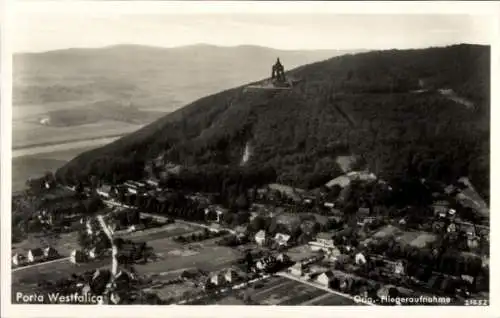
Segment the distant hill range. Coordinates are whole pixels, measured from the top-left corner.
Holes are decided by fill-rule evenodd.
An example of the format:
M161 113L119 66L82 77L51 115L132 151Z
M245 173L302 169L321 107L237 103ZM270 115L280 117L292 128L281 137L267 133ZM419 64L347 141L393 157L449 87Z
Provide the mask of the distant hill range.
M16 54L13 61L14 65L13 100L15 106L30 104L42 105L57 102L70 102L77 105L106 101L111 101L114 105L121 104L142 109L169 112L197 99L215 92L269 76L271 64L279 56L287 68L291 68L348 53L359 52L355 50L286 51L256 46L221 47L210 45L200 44L190 46L166 48L131 45L119 45L102 48L88 49L69 49L37 53L28 53Z
M336 160L340 156L356 155L362 158L360 164L383 179L422 178L451 182L462 176L469 176L476 188L486 196L489 192L489 134L490 47L464 44L430 49L376 51L336 57L290 70L285 75L302 80L291 90L245 92L244 85L204 97L104 147L81 154L58 171L57 177L67 182L87 179L91 174L110 181L138 177L142 174L144 165L160 155L167 161L198 169L203 172L220 167L248 169L267 167L275 170L277 182L311 189L341 174L341 170ZM142 75L135 78L136 83L142 79L156 83L156 89L171 80L159 83L166 68L178 78L196 78L200 74L209 77L211 72L199 73L191 68L192 62L203 67L204 61L220 59L220 71L226 73L227 83L234 83L240 74L251 72L257 60L260 71L255 70L255 76L266 73L277 55L275 51L258 48L234 48L232 52L211 47L194 47L175 50L165 56L160 52ZM127 58L134 49L139 57L150 48L117 47L101 51L99 63L83 58L82 71L89 67L102 72L118 68L110 65L115 58L118 65L134 63ZM74 56L66 58L68 50L46 59L62 61L62 65L74 63ZM171 60L188 54L192 55L178 63L161 63L160 60ZM246 51L249 67L238 52ZM202 49L211 59L194 54ZM112 52L130 50L120 58ZM80 51L81 56L91 55L92 51ZM293 64L282 57L286 67ZM454 94L441 94L443 89ZM467 100L467 105L456 101Z

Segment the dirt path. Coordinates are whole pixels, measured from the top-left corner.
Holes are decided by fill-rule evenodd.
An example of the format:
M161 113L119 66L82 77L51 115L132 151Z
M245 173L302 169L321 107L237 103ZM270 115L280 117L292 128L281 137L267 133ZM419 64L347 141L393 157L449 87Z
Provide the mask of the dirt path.
M474 104L470 101L464 98L459 96L451 89L438 89L439 93L444 96L453 101L464 106L469 109L474 109Z

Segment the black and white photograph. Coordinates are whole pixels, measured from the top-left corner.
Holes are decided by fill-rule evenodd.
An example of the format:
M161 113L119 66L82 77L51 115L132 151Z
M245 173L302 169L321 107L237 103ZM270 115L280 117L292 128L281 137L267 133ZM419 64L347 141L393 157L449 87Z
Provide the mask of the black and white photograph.
M287 2L275 2L270 10L248 10L252 4L241 5L241 10L186 10L130 11L110 10L34 10L35 4L27 2L19 5L9 27L12 56L11 181L10 213L11 239L3 257L9 259L10 305L186 305L333 307L451 306L490 307L490 265L491 135L493 46L495 25L490 15L475 12L389 13L338 12L321 9L336 5L310 4L316 11L286 10Z

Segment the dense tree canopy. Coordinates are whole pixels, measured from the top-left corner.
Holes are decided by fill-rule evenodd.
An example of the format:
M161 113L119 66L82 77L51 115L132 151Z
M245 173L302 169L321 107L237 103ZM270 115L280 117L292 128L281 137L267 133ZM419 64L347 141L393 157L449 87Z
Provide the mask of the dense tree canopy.
M268 91L246 92L240 87L203 98L107 146L81 154L57 172L57 178L65 182L76 182L93 174L110 181L118 181L143 176L145 163L163 153L165 161L193 168L180 179L186 185L196 183L204 184L220 171L221 167L239 167L246 144L250 146L251 156L245 167L249 170L266 166L275 171L278 182L304 187L314 188L341 173L335 158L339 155L359 155L370 170L387 180L414 178L438 179L447 182L467 174L478 190L487 197L489 190L489 47L459 45L449 47L418 50L372 52L339 57L291 70L288 75L303 80L290 91L276 92ZM452 89L458 95L471 101L475 107L469 108L436 91L443 88Z

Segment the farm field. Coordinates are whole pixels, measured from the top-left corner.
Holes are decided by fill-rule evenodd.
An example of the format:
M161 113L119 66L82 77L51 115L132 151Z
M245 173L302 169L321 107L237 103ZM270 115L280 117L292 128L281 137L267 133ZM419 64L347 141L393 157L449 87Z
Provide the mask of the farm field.
M155 273L159 274L164 272L194 267L210 272L223 269L232 265L243 255L230 248L220 246L210 243L198 242L198 248L190 248L186 245L176 243L171 239L160 239L147 243L152 246L159 259L159 260L150 263L137 265L136 268L139 272L154 274Z
M331 294L323 290L283 277L274 276L257 283L243 292L250 296L253 301L261 305L280 305L284 306L299 305L356 305L353 301L337 295ZM216 301L214 304L238 304L243 303L230 294L222 299Z
M305 244L306 245L302 245L291 248L286 251L286 254L290 257L291 261L296 262L302 260L302 259L311 257L318 254L318 252L312 250L309 245Z
M12 135L12 145L13 149L23 148L51 143L66 143L70 141L101 138L108 136L114 136L126 134L141 128L144 125L135 124L131 124L110 120L103 120L95 123L66 127L57 127L45 126L38 123L33 123L21 121L14 121L12 125L13 130Z

